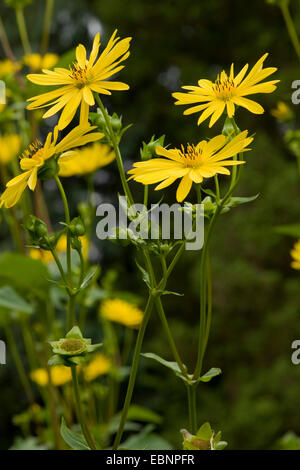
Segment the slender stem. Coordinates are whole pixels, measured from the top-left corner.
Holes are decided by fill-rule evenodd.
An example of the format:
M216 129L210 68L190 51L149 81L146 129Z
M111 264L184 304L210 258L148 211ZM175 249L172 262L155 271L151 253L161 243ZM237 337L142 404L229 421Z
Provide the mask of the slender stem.
M75 294L71 295L69 294L68 308L67 311L67 318L66 322L67 326L67 331L69 331L74 325L76 321L75 314L76 303L75 302L76 296Z
M209 254L208 252L207 259L207 314L206 329L204 343L204 354L205 352L209 336L211 324L212 310L212 289L211 268L211 264Z
M281 1L280 6L285 23L292 43L295 51L299 59L300 59L300 44L296 29L292 18L289 10L288 1Z
M218 177L217 173L214 177L216 189L216 193L217 199L218 201L220 198L220 189Z
M144 198L143 203L146 208L148 204L148 202L149 189L148 185L145 185L144 188Z
M72 278L71 256L71 251L70 232L69 228L70 220L70 213L67 198L62 184L58 176L58 174L54 177L61 195L64 207L65 215L65 221L67 225L67 260L68 278L71 288L73 283Z
M34 396L25 370L19 353L17 347L16 349L16 344L11 327L8 323L4 327L10 351L14 360L20 380L24 388L27 397L30 404L34 404Z
M107 112L98 94L95 95L96 100L100 108L107 126L111 139L116 156L117 165L118 167L121 180L124 192L128 199L130 205L134 205L134 201L129 187L126 178L122 159L119 147L117 141L116 137L112 128L108 113Z
M62 278L66 285L67 286L68 286L68 282L65 275L62 265L55 250L56 249L51 248L51 252L53 257L60 272Z
M150 318L153 306L154 299L151 293L149 295L147 304L144 313L142 322L140 326L137 339L132 363L131 368L129 381L126 395L124 405L122 410L120 423L119 426L112 449L117 450L122 438L123 433L125 424L127 417L129 407L131 402L132 396L137 374L140 354L146 328Z
M76 365L71 367L72 377L73 387L74 391L75 405L77 417L78 420L82 430L82 432L88 444L92 450L96 450L96 446L92 437L85 423L81 405L80 395L79 391L78 378L76 369Z
M16 8L15 13L16 11L16 18L19 32L21 41L22 43L25 54L30 54L31 52L31 48L28 36L25 20L24 16L23 7L18 7L20 8Z
M188 377L186 369L180 357L174 340L168 324L162 303L160 297L155 298L155 305L160 319L164 330L168 340L170 348L174 357L174 358L178 365L182 373L185 377Z
M194 384L189 387L191 390L191 410L192 426L191 430L192 434L196 434L198 429L197 419L197 415L196 396L197 384Z
M51 25L52 14L53 12L54 0L47 0L46 2L46 6L44 19L43 30L41 46L41 54L44 55L47 51L49 43L49 37Z
M196 367L194 373L194 378L197 380L201 373L204 352L204 348L205 334L207 325L206 310L206 290L207 258L209 245L214 226L221 211L223 205L219 205L210 221L205 242L202 251L200 266L200 324L199 328L198 351Z

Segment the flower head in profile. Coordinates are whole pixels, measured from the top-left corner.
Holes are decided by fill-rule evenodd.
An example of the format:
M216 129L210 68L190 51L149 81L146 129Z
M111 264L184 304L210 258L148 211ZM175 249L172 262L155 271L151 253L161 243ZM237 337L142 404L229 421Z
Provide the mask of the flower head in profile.
M224 135L219 135L208 141L204 140L195 145L188 144L187 147L182 146L181 148L166 149L160 146L156 147L156 153L166 158L156 158L146 161L134 163L134 168L127 172L132 176L129 178L146 185L159 183L154 190L160 190L170 185L178 179L181 180L177 189L176 197L178 202L182 202L187 196L190 191L193 182L197 184L202 183L203 179L212 177L217 174L230 175L229 166L245 163L239 160L230 160L228 159L243 151L251 150L247 146L253 141L253 137L248 137L248 131L243 131L233 138L229 142Z
M298 240L294 245L293 249L290 252L292 258L291 267L297 270L300 270L300 240Z
M85 362L85 356L95 351L101 347L101 344L92 344L90 338L84 338L78 326L74 326L66 335L65 337L57 341L50 342L52 349L53 355L49 361L49 365L64 365L70 367L81 364Z
M71 381L72 379L70 368L63 365L57 365L50 368L49 370L51 378L51 381L54 386L61 386ZM49 378L47 370L42 368L40 368L32 371L30 375L31 380L39 385L39 386L44 387L49 385Z
M143 316L143 312L139 308L132 304L123 300L119 299L108 299L103 302L100 307L100 316L110 321L116 322L124 325L130 328L138 328L142 320Z
M87 147L70 153L66 152L59 158L58 163L60 168L59 175L63 177L70 177L76 175L82 175L94 172L98 169L107 165L115 159L115 154L111 147L97 142L92 145Z
M57 54L51 53L47 53L43 56L38 53L30 53L32 54L28 54L23 57L23 63L34 71L36 72L41 70L43 69L47 69L53 67L58 61L59 57Z
M53 132L49 133L44 144L37 140L30 145L28 149L24 152L20 158L20 166L23 172L8 182L5 190L1 196L0 201L0 207L4 206L8 209L17 203L27 186L33 191L36 187L39 170L42 168L46 161L55 155L86 144L98 140L103 137L103 134L96 132L90 132L96 128L87 124L84 126L78 126L73 129L58 143L58 128L56 127Z
M21 149L21 137L17 134L5 134L1 136L0 137L0 164L6 165L8 163L14 158L18 155Z
M247 63L238 74L234 77L234 66L232 63L229 76L224 70L217 77L215 82L205 79L200 79L197 86L182 86L183 89L188 90L187 93L179 92L173 93L173 96L176 100L175 105L192 105L183 112L187 115L200 112L201 113L198 119L198 125L210 117L209 127L212 127L225 111L230 118L234 116L235 112L235 106L240 106L245 108L255 114L261 114L265 111L262 106L254 101L245 97L249 95L261 93L272 93L276 88L275 84L280 80L267 81L262 83L259 83L278 69L273 67L263 68L263 63L269 54L264 54L253 67L247 75L248 65Z
M88 120L89 107L95 104L93 92L110 95L112 90L125 90L130 89L128 85L121 82L107 80L113 75L125 67L119 64L129 57L129 47L131 38L121 39L116 37L117 29L111 37L106 47L98 57L100 42L100 37L99 33L95 36L91 53L88 60L85 47L81 44L76 47L76 60L68 69L62 68L54 68L54 71L44 69L42 74L30 74L26 76L30 81L36 84L46 86L60 86L57 89L29 99L30 103L27 109L34 109L50 106L50 109L42 116L45 118L49 117L62 110L62 112L58 123L59 129L65 128L72 120L79 106L80 106L80 122L82 123Z

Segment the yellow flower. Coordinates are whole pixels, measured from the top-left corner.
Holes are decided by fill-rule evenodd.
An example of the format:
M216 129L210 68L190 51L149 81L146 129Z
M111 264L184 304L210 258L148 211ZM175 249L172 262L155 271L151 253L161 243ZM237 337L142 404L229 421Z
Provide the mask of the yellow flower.
M293 249L290 252L291 256L293 260L291 263L291 267L297 270L300 270L300 238L294 245Z
M190 90L186 93L177 92L172 94L176 100L175 105L194 105L184 111L185 115L202 112L198 120L198 125L211 116L209 127L212 127L215 122L219 119L225 109L230 118L234 116L235 112L235 106L241 106L247 109L254 114L261 114L265 111L262 106L254 101L244 97L244 96L260 93L272 93L276 88L275 83L279 82L279 80L268 81L263 83L259 83L278 69L271 67L263 69L263 63L269 54L264 54L257 62L250 71L245 78L248 67L247 63L238 74L234 77L234 64L231 65L229 77L224 70L218 76L215 82L205 79L200 79L197 86L182 86L183 89Z
M91 381L101 375L107 374L111 367L111 361L107 357L100 353L99 353L97 354L96 354L91 362L85 366L84 366L83 370L84 376L86 381Z
M21 147L21 139L19 135L17 134L4 134L4 135L0 137L0 164L4 165L8 163L15 157L19 154Z
M55 155L90 142L96 141L103 137L103 134L96 132L89 132L96 128L86 124L87 125L78 126L73 129L57 144L58 134L58 129L56 126L53 133L49 133L44 144L41 144L38 140L31 144L21 157L20 164L21 169L25 171L11 180L6 185L6 189L0 199L0 209L3 205L7 208L14 206L18 201L27 186L33 191L36 187L38 172L47 160Z
M108 299L103 302L100 308L100 315L107 320L119 323L131 328L138 328L142 320L143 316L143 312L133 304L127 302L120 299Z
M24 64L31 68L34 71L39 71L43 69L47 69L53 67L58 61L59 57L57 54L51 53L47 53L43 56L37 53L32 53L24 56L23 60Z
M71 381L72 377L70 368L62 365L59 365L50 367L50 373L53 386L61 386ZM39 368L35 370L30 373L31 380L38 384L39 386L44 387L49 385L48 374L46 369Z
M197 184L201 183L204 178L210 178L217 174L222 174L229 175L230 171L224 167L246 163L238 160L227 160L242 151L251 150L246 148L254 138L247 137L248 131L243 131L236 136L229 142L224 135L219 135L208 141L204 140L198 143L196 146L188 144L185 149L182 145L181 149L166 149L160 146L156 146L156 153L167 158L154 158L150 160L134 163L134 168L128 172L135 181L142 183L146 185L160 183L154 190L160 190L172 184L176 179L180 178L181 180L177 190L176 197L178 202L182 202L188 194L191 188L193 182Z
M5 59L5 60L0 61L0 78L4 77L5 76L14 74L17 71L21 68L20 64L16 62L14 62L9 59Z
M31 258L40 260L44 263L47 264L53 261L53 257L51 251L47 250L43 250L38 248L30 248L29 255ZM67 238L64 233L59 239L56 245L56 251L58 254L66 252L67 242ZM89 250L89 243L88 238L85 234L84 236L78 237L82 245L82 253L84 258L87 259Z
M28 109L36 109L42 107L52 106L43 116L45 118L52 116L63 108L58 124L60 130L64 128L72 121L78 107L80 106L80 122L82 123L88 120L89 107L95 104L93 92L109 95L112 93L108 90L128 90L129 86L121 82L111 81L107 79L125 67L119 64L129 57L129 47L131 38L126 38L119 41L120 38L116 38L117 29L110 39L106 47L97 59L100 43L100 37L99 33L95 36L92 49L89 60L87 60L85 47L81 44L76 48L76 60L69 69L61 68L55 68L54 71L47 70L43 70L43 74L30 74L26 77L35 84L46 86L51 85L62 85L56 90L28 99L33 102L28 105Z
M105 166L112 162L115 158L115 154L110 146L102 144L96 142L92 145L71 153L66 152L60 157L58 161L60 169L59 172L59 176L68 177L75 175L80 175L90 173L96 171L97 169Z
M292 110L285 102L281 101L277 102L277 107L271 110L271 115L280 120L284 122L289 121L294 118L294 114Z

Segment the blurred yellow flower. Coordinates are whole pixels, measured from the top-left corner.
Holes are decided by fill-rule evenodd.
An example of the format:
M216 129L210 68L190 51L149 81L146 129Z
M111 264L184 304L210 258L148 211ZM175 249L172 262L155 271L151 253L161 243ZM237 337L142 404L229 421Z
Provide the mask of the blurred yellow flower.
M75 175L80 175L93 172L100 168L105 166L112 162L115 158L115 154L110 146L102 144L96 142L92 145L82 149L72 152L67 152L61 155L58 161L60 169L58 174L63 177L69 177Z
M68 367L61 365L57 365L50 368L51 381L54 386L61 386L71 381L72 380L71 369ZM44 387L48 385L49 383L47 369L40 368L35 370L30 373L31 380L39 385L39 386Z
M28 109L34 109L51 106L49 110L42 116L45 118L50 117L63 109L58 123L59 129L65 128L72 120L79 106L80 106L80 123L87 123L88 117L89 107L95 104L93 92L109 95L111 94L110 90L128 90L129 86L121 82L108 80L107 79L125 67L119 64L129 57L129 47L131 38L126 38L122 40L116 36L117 30L115 30L106 47L97 60L100 44L100 33L96 34L90 56L88 61L85 47L80 43L76 49L76 60L68 69L62 68L56 68L52 71L44 69L42 74L30 74L26 76L30 81L36 84L46 86L50 86L62 85L58 89L31 98L27 101L33 101L28 105Z
M0 78L2 78L8 75L12 75L13 74L17 71L20 70L21 66L18 62L14 62L9 59L5 59L5 60L0 61Z
M56 54L52 53L47 53L43 56L37 53L30 53L32 54L28 54L23 57L23 63L34 71L39 71L43 69L47 69L52 67L58 62L59 58L60 57Z
M274 108L270 111L271 115L280 120L284 122L289 121L294 118L294 114L292 110L285 102L281 101L279 101L276 108Z
M231 65L229 77L224 70L217 77L215 82L205 79L200 79L197 86L183 86L182 88L188 90L188 93L177 92L172 95L177 100L174 105L193 105L184 111L185 115L202 112L198 120L198 125L211 116L209 127L212 127L221 116L226 107L227 116L231 118L235 113L235 106L240 106L245 108L255 114L261 114L265 111L261 105L245 97L245 96L260 93L272 93L276 88L275 83L279 82L279 80L268 81L263 83L259 83L278 69L271 67L263 69L263 63L269 54L264 54L257 62L250 71L245 78L248 67L247 63L238 74L234 77L234 64Z
M78 126L73 129L57 144L58 134L58 129L56 125L53 133L49 132L44 145L37 140L28 147L30 148L21 155L20 164L21 169L25 171L8 182L5 190L1 196L0 201L0 208L4 205L7 209L13 206L17 203L27 186L34 192L37 182L38 172L47 160L55 155L90 142L96 141L103 137L103 134L96 132L91 132L96 126L91 127L88 123L84 126Z
M1 136L0 137L0 164L5 164L9 163L12 159L18 155L21 149L21 139L19 135L17 134L5 134Z
M297 270L300 270L300 238L294 245L293 249L290 252L291 256L293 260L291 263L291 267Z
M238 165L246 162L235 160L227 160L242 151L251 150L246 148L254 139L247 136L249 132L243 131L236 136L230 141L223 135L219 135L208 141L204 140L198 143L196 146L188 144L186 150L182 145L181 149L166 149L160 146L156 146L156 153L167 158L155 158L145 161L134 163L134 168L128 172L134 180L146 185L159 183L154 190L159 190L171 185L177 178L181 179L177 189L176 197L178 202L182 202L190 192L193 182L197 184L201 183L204 178L209 178L217 174L221 174L230 175L230 170L226 166Z
M31 258L40 260L44 263L47 264L54 261L51 251L47 250L43 250L38 248L31 248L29 254ZM59 239L56 246L56 251L58 254L65 253L67 245L67 238L64 233ZM87 259L88 255L89 247L89 243L88 238L86 235L79 237L82 245L82 253L84 258Z
M143 316L143 312L138 308L134 305L123 300L119 299L110 299L103 301L100 307L100 315L107 320L119 323L131 328L138 328L142 320Z
M111 361L104 355L100 353L99 353L94 356L94 357L92 361L83 367L83 371L84 375L86 381L91 381L101 375L107 374L111 367Z

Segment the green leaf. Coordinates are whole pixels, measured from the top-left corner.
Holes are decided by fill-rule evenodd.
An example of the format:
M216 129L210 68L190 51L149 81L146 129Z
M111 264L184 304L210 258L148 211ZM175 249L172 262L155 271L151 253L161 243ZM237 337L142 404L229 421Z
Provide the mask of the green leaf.
M200 381L203 382L209 382L212 378L221 374L222 372L220 368L212 368L202 376L200 377Z
M129 407L128 414L128 419L132 421L140 421L152 423L159 424L162 422L162 417L153 411L141 406L137 405L132 405Z
M43 298L47 295L50 285L47 279L50 277L47 268L42 262L19 254L6 252L0 258L0 283L15 286L25 291L33 293L37 296Z
M124 450L171 450L172 448L168 441L156 434L152 432L153 430L153 425L148 425L139 433L129 437L128 439L121 444L119 450L123 449Z
M0 288L0 307L2 307L9 310L26 313L33 314L33 307L17 294L14 289L9 286L5 286Z
M231 197L230 200L226 206L227 207L235 207L239 205L247 203L255 200L258 198L259 194L256 194L256 195L249 197Z
M99 268L97 265L97 267L91 270L90 271L85 277L80 287L82 289L83 289L89 286L94 279L99 275Z
M87 443L86 442L85 438L80 434L72 431L66 426L65 420L66 419L62 418L60 432L62 437L67 444L74 450L91 450Z
M206 422L201 426L197 432L196 436L201 439L209 442L213 434L213 432L212 430L209 422Z
M279 234L291 236L296 238L300 238L300 224L289 224L287 225L282 225L275 227L275 231Z
M184 296L184 294L176 293L178 292L163 290L165 291L157 291L162 295L171 295L180 296Z
M144 357L155 360L157 362L170 369L177 375L183 376L182 375L181 370L176 362L167 361L162 358L159 356L153 353L142 353L141 355Z
M150 278L148 273L141 265L140 266L136 260L136 264L138 268L141 272L142 273L142 277L143 281L144 281L149 289L151 289L151 287Z

